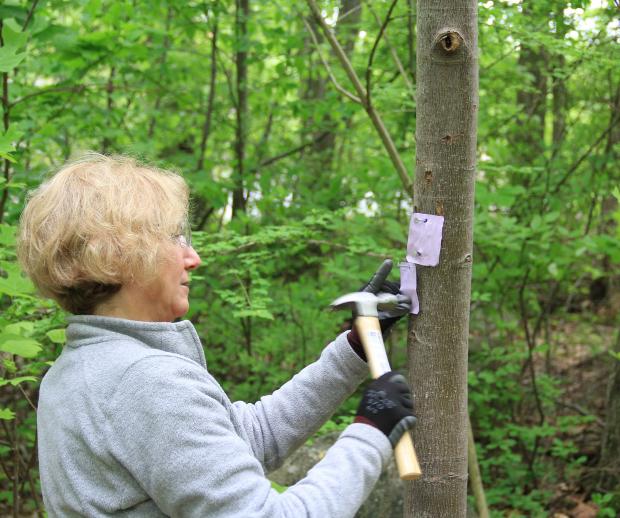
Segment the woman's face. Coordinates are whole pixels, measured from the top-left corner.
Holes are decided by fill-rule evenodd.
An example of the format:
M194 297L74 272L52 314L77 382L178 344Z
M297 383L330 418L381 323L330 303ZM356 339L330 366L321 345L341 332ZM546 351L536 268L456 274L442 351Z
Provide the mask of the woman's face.
M172 321L185 315L189 308L189 272L199 266L201 261L196 251L190 246L175 242L170 247L157 277L151 283L142 287L144 308L149 314L149 321Z
M130 283L123 285L119 291L108 301L95 308L95 314L100 315L141 321L162 322L171 322L185 315L189 308L189 272L199 266L201 262L200 258L194 249L182 240L176 239L167 244L159 271L155 279L147 283Z

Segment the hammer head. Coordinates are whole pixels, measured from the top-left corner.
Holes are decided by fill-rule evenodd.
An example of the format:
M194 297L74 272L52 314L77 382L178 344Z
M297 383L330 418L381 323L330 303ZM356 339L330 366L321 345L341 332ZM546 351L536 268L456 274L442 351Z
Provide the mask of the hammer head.
M330 306L335 310L344 309L355 309L358 316L363 316L378 317L377 308L382 309L396 305L399 301L398 296L386 293L382 293L377 296L371 293L365 292L354 292L342 296L332 302Z

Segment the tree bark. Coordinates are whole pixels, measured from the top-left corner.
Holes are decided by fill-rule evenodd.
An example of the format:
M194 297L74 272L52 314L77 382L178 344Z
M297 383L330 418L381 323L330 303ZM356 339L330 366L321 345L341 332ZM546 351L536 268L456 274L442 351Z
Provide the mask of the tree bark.
M517 93L517 104L521 109L521 116L517 118L516 128L511 140L514 153L519 165L530 165L543 156L545 146L544 141L547 89L548 58L545 48L541 45L531 45L526 41L522 41L517 65L531 78L531 82L523 80L523 86ZM522 7L524 16L531 19L533 24L538 20L549 15L545 10L541 13L541 7L534 4L533 0L524 0ZM530 178L520 179L521 183L529 184Z
M247 131L247 117L248 113L247 102L248 91L247 84L247 58L248 38L247 23L249 16L249 0L236 0L236 42L237 48L235 60L236 64L236 85L237 93L235 150L236 162L236 170L233 175L234 183L233 194L232 217L236 217L240 213L245 213L247 201L245 195L245 155Z
M4 72L0 74L2 85L2 96L1 98L3 115L2 117L4 134L8 131L10 124L9 82L8 72ZM3 221L5 207L8 196L8 185L11 178L11 171L10 162L8 159L4 159L3 164L3 175L5 181L0 198L0 222ZM2 18L0 20L0 48L4 47L3 29L4 27Z
M601 472L599 483L600 489L611 490L618 487L620 483L620 360L614 360L614 364L607 391L606 414L605 429L602 440L601 455L599 463L599 468ZM618 332L614 349L617 354L620 354L620 332Z
M467 474L467 353L473 243L473 220L476 147L476 125L478 104L477 3L473 0L420 0L417 5L417 80L416 169L414 205L416 211L445 216L440 264L435 267L417 266L420 314L412 318L408 343L410 381L413 387L418 423L414 431L414 440L421 461L423 477L411 484L405 496L405 517L459 518L466 516Z
M612 490L620 485L620 360L615 360L609 381L607 395L605 429L602 440L601 454L599 464L601 470L600 487L605 490ZM607 274L603 281L606 285L607 304L611 307L611 312L616 313L616 300L620 300L617 270L608 257L602 265ZM601 234L618 235L617 224L610 215L618 211L618 202L612 194L603 200L601 208L602 225ZM617 160L617 156L613 151L614 147L620 140L620 124L616 124L609 134L605 152L608 157L609 163L614 164ZM612 121L617 120L620 113L620 84L615 88L615 94L610 102L611 108L610 117ZM620 355L620 330L617 335L614 352ZM615 321L619 321L618 315Z

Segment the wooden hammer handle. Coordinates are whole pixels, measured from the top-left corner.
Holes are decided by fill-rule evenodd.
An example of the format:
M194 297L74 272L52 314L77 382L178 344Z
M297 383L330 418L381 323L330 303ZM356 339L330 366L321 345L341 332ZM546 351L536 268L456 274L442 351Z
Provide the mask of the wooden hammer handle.
M356 318L355 322L368 362L372 378L375 379L391 369L385 348L378 319L375 317L369 317L361 316ZM407 431L403 435L395 447L394 452L400 478L404 480L415 480L421 476L421 471L410 433Z

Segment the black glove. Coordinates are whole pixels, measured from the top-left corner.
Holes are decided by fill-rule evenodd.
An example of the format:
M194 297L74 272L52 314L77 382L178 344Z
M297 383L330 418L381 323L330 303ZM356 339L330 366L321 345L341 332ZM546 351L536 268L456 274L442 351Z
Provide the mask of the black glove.
M375 273L370 281L364 286L359 291L372 293L376 295L379 293L387 293L395 295L400 294L400 280L396 281L386 281L392 269L393 263L391 259L386 259ZM382 333L385 338L394 324L411 310L411 301L404 299L396 305L387 310L379 310L378 315Z
M413 414L413 403L410 389L403 375L393 371L384 374L372 382L365 390L356 415L355 421L371 425L382 431L388 437L393 448L406 431L412 429L417 419Z
M396 295L400 293L400 282L390 281L386 280L392 268L393 263L390 259L386 259L381 265L367 284L362 287L359 291L372 293L376 295L379 293L388 293ZM388 336L391 329L396 322L411 310L411 299L404 299L396 305L387 310L379 310L378 313L379 322L384 340ZM366 357L360 339L354 326L348 336L348 341L360 358L366 361ZM351 318L354 323L355 314Z

